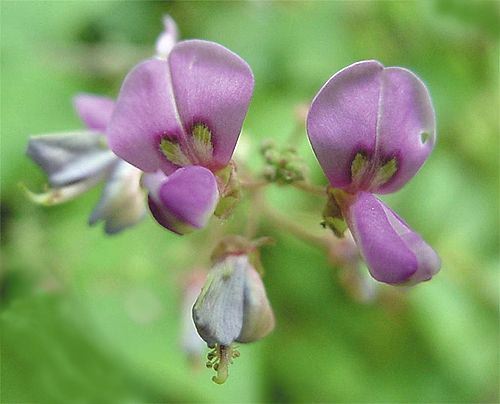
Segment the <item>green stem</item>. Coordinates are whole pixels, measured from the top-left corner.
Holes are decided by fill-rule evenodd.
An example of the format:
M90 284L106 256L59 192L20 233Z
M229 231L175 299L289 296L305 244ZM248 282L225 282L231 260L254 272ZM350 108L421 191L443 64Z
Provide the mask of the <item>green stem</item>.
M298 238L317 247L324 249L329 249L330 247L331 240L323 236L320 236L304 228L299 224L289 219L275 209L271 207L266 203L262 201L261 212L264 217L274 224L279 228L291 233Z
M324 186L318 186L314 184L312 184L306 181L297 181L292 184L294 187L298 189L314 195L321 196L326 196L327 194L327 188Z
M250 203L249 212L246 224L245 235L249 240L253 239L256 235L259 227L263 195L263 188L256 188L250 195Z

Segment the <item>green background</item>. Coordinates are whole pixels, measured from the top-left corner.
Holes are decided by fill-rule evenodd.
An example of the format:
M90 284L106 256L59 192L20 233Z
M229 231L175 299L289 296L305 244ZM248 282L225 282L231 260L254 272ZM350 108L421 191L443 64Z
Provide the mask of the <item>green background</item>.
M55 403L84 402L412 402L498 402L498 384L498 272L499 112L498 53L499 15L497 2L172 2L1 2L1 188L1 401ZM443 269L431 282L409 289L378 286L375 300L357 300L341 280L341 271L330 264L322 252L263 220L259 235L272 235L278 244L263 250L265 281L278 323L272 335L257 343L241 347L241 357L231 366L229 382L219 387L210 381L213 372L202 367L194 371L180 348L182 280L197 261L207 239L207 231L180 238L165 231L149 217L138 226L114 237L106 237L100 228L87 228L86 220L99 195L99 188L70 203L50 208L34 206L25 199L17 185L20 181L40 192L46 180L38 168L24 156L28 135L54 132L83 127L72 110L71 97L82 90L116 97L122 78L133 65L152 54L164 12L173 15L183 37L217 41L244 57L254 70L256 86L240 145L249 144L251 167L259 168L258 141L269 137L283 143L294 127L294 107L309 102L323 83L340 68L362 59L379 59L384 65L409 67L425 81L433 97L438 121L438 144L424 167L404 189L384 199L441 254ZM321 202L294 189L278 188L268 192L273 204L293 221L310 223L319 232ZM326 183L303 132L299 150L309 163L315 184ZM244 227L244 204L227 225L233 232Z

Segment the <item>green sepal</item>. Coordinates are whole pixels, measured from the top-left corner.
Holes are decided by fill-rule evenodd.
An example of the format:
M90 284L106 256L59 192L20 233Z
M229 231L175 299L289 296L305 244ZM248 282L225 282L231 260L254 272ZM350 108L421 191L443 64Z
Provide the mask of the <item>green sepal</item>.
M33 192L24 184L20 183L19 186L30 201L38 205L51 206L61 204L73 199L92 188L101 178L97 176L89 179L65 186L57 188L52 188L46 187L45 192L37 193Z
M214 213L215 216L221 219L226 219L232 214L241 197L241 193L240 184L237 175L235 165L231 162L226 167L216 173L216 176L219 188L220 198Z
M341 238L343 238L346 230L347 230L347 226L344 219L330 216L324 216L324 220L321 224L326 228L328 228L333 231L336 237Z
M238 196L227 196L220 199L218 203L214 212L214 215L219 218L224 219L228 218L235 208L240 198L238 193Z
M323 222L321 223L326 229L326 227L332 230L335 235L339 238L343 238L346 230L347 226L340 207L335 198L335 194L339 191L332 188L328 188L328 193L327 202L323 211Z

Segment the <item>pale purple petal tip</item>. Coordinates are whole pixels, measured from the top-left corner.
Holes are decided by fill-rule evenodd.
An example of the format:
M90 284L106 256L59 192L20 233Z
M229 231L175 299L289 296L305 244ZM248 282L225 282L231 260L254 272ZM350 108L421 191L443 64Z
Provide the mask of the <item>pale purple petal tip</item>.
M101 131L105 130L110 120L115 104L111 98L89 94L78 94L73 99L73 105L79 117L88 128Z
M383 193L393 192L403 186L415 174L431 152L435 142L435 121L434 112L429 94L424 84L412 73L406 69L394 67L386 68L377 61L362 61L349 66L338 72L326 83L313 100L307 119L307 129L310 141L317 157L332 186L354 191L361 190ZM366 178L356 184L352 184L352 163L357 154L361 154L367 161L369 166L363 174ZM396 172L384 181L380 181L380 176L376 179L378 170L391 159L395 159Z
M172 83L179 115L185 130L189 132L193 125L199 123L206 124L211 131L214 150L213 163L218 168L225 166L230 160L238 139L253 91L254 83L253 73L247 63L237 55L221 45L211 42L199 40L191 40L178 43L171 52L168 60L172 75Z
M394 212L372 194L360 191L346 210L346 216L349 227L372 276L378 281L390 284L413 284L431 279L440 269L440 260L435 251Z
M149 199L149 206L154 217L161 225L178 234L184 234L194 230L202 228L206 225L213 214L219 199L219 194L215 177L208 169L198 166L189 166L179 169L167 177L160 173L147 175L142 183L150 190Z

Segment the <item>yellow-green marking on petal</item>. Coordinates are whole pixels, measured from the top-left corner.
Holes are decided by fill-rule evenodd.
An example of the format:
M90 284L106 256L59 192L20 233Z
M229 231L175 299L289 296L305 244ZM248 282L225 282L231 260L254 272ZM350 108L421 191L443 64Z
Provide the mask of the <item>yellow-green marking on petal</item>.
M184 153L181 148L179 143L174 142L165 138L163 138L160 143L160 149L167 159L174 164L180 166L186 166L192 164L188 158Z
M382 185L386 183L393 177L396 172L398 168L397 166L397 162L396 158L392 158L392 159L386 162L383 166L379 168L374 177L371 183L371 187L377 187Z
M194 125L192 129L193 143L194 150L199 159L203 162L209 161L212 157L213 153L212 134L209 128L204 124L199 123Z
M369 160L366 156L361 153L357 153L351 164L351 176L352 182L356 184L360 184L369 169Z

